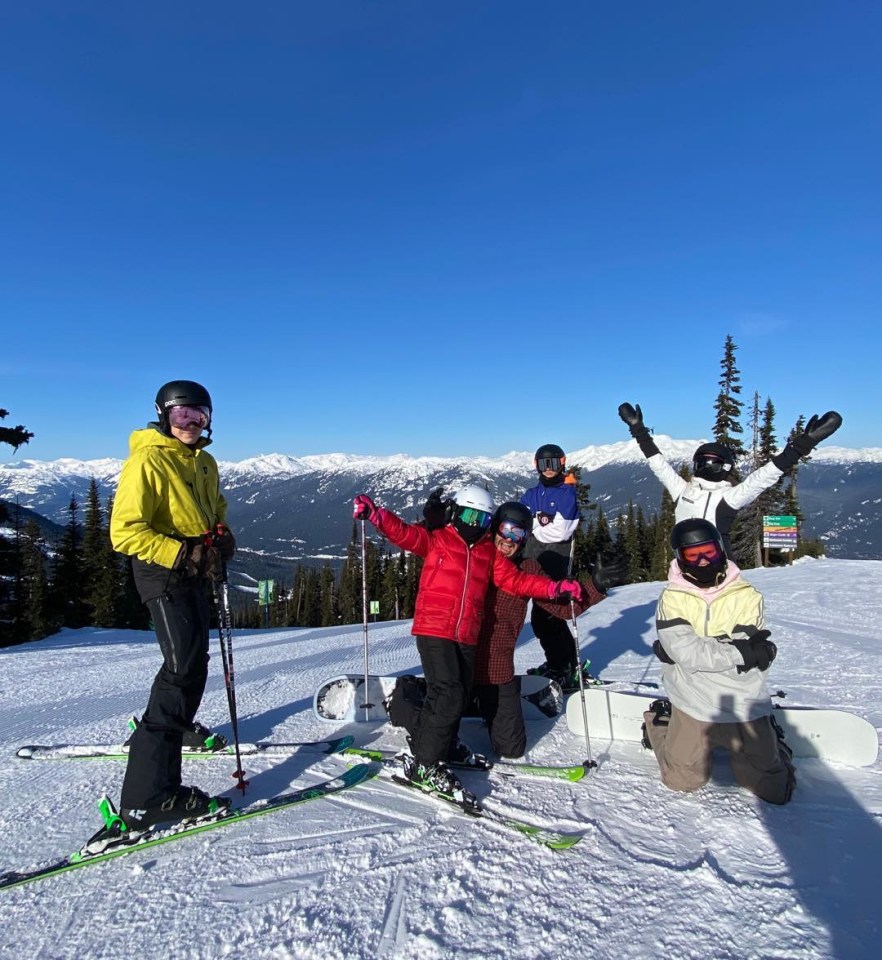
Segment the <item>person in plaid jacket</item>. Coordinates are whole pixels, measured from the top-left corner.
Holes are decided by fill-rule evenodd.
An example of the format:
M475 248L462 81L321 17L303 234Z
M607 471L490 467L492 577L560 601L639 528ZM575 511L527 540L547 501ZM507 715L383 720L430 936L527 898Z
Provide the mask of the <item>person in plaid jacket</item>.
M486 598L485 614L476 649L474 694L481 714L487 724L493 749L500 757L513 758L522 756L526 747L526 734L521 703L519 678L515 675L514 650L526 617L528 601L491 585ZM537 559L524 556L524 547L531 532L533 519L531 511L524 504L513 501L504 503L495 511L491 524L491 531L496 549L515 564L522 572L536 574L544 572ZM576 616L607 597L597 587L592 578L588 576L581 580L583 594L581 600L573 602ZM543 612L561 620L569 619L571 611L569 602L534 599L534 604L542 608Z

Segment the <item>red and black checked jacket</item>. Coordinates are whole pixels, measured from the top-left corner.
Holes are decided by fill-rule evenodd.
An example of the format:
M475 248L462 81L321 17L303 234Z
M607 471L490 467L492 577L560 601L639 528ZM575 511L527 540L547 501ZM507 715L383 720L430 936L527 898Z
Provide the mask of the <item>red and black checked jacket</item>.
M514 676L514 648L525 621L528 600L505 592L491 584L486 599L485 615L478 638L475 666L475 684L502 684L511 681ZM605 598L605 594L599 593L589 575L580 580L585 593L582 603L575 603L576 616ZM570 616L570 601L551 601L534 599L534 603L552 615L567 620ZM535 559L526 559L517 564L522 572L532 574L542 574L541 567Z

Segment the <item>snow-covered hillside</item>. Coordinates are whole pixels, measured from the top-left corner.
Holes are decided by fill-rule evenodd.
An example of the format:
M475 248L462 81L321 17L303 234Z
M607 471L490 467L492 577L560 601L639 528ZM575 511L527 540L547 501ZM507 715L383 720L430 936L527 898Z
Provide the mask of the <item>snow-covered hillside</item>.
M872 958L879 954L878 885L882 860L882 761L864 770L800 761L796 796L787 808L770 807L735 787L725 762L717 764L713 783L694 796L675 795L661 785L653 757L636 745L592 741L597 770L579 784L463 775L486 803L539 824L585 833L577 848L557 854L486 823L469 821L395 785L375 779L342 795L2 893L4 928L0 955L18 958L322 958L641 958ZM0 652L0 870L34 864L72 850L98 826L94 801L104 789L118 796L124 765L113 761L23 761L13 754L25 742L107 742L123 737L127 715L142 708L159 658L152 635L84 629ZM851 709L882 727L882 562L804 560L789 568L751 571L748 578L765 592L767 620L780 649L770 680L794 702ZM236 635L236 677L243 740L320 738L343 729L314 720L310 702L317 682L336 673L362 671L362 630L350 628L250 632ZM601 676L659 679L650 649L657 583L623 587L579 620L583 651ZM338 757L250 758L248 801L333 776L343 765ZM404 673L419 667L407 621L370 626L371 672ZM586 748L561 719L529 725L529 756L536 760L579 762ZM211 791L233 791L230 760L188 761L184 776ZM228 731L226 700L219 661L215 656L200 719ZM402 733L387 726L357 725L358 742L401 746ZM539 646L526 626L516 656L521 670L540 660ZM479 724L467 722L463 733L478 748L485 742Z

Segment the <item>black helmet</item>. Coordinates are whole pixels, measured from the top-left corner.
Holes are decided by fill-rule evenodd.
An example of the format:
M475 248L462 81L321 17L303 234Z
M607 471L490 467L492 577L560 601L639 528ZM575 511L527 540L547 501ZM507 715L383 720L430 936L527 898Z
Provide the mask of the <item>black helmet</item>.
M551 469L557 472L561 472L564 468L566 461L566 456L564 450L559 446L555 444L544 444L538 448L534 457L534 465L537 471L541 473L545 469ZM540 465L544 462L546 466Z
M693 475L702 479L715 481L723 479L730 474L735 465L735 458L731 449L723 444L715 442L709 442L698 447L693 456Z
M725 576L727 568L727 559L722 537L718 529L710 522L701 518L689 518L676 524L671 533L670 543L681 572L700 586L705 587L718 585ZM688 548L706 546L710 548L702 558L708 562L700 566L700 559L687 557Z
M186 380L175 380L164 384L157 392L155 403L157 414L161 417L170 407L183 405L196 407L205 406L212 410L212 401L207 389L197 382Z
M706 519L698 518L691 518L678 522L672 530L670 540L671 549L677 554L682 547L698 545L712 542L717 543L722 551L723 547L722 537L716 526Z
M509 500L497 507L490 524L490 529L494 535L498 534L505 539L521 545L527 538L533 528L533 516L529 508L515 500ZM506 533L501 533L499 527L506 522L510 525ZM518 539L518 531L523 531L523 535Z

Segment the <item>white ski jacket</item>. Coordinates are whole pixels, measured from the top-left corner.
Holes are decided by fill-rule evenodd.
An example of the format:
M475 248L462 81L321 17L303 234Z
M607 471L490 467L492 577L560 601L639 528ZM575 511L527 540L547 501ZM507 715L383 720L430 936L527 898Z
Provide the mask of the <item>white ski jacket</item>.
M728 555L732 555L729 532L738 511L755 500L762 492L770 487L784 474L771 460L751 473L741 482L733 486L727 480L713 481L697 478L688 481L682 478L665 459L660 452L647 459L650 469L662 483L675 502L675 522L695 518L703 518L714 524L720 532Z

